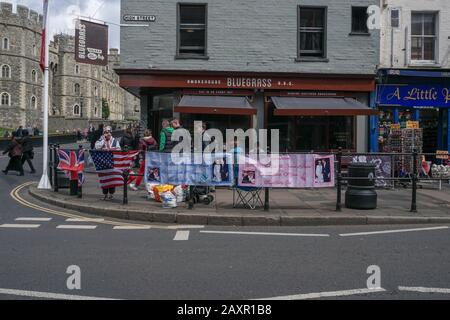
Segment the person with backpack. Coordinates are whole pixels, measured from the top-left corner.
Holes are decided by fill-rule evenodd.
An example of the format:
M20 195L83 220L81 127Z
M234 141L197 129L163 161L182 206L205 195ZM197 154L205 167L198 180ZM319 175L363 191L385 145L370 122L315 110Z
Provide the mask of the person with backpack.
M174 123L174 119L170 125L166 119L162 124L163 128L160 135L160 149L158 149L162 152L171 152L175 145L174 141L172 141L172 135L176 128L175 129L173 125Z
M26 160L31 170L31 174L37 173L36 172L36 171L31 160L34 158L34 150L33 143L29 135L29 134L28 130L24 130L23 133L23 137L21 141L22 146L23 150L23 153L21 161L22 163L22 168Z
M21 160L23 153L23 151L22 146L20 142L17 138L17 133L13 132L12 138L9 145L5 151L4 150L3 155L7 154L10 158L9 162L5 170L1 171L6 175L7 175L9 171L17 171L19 172L19 176L24 176L24 173L22 164Z

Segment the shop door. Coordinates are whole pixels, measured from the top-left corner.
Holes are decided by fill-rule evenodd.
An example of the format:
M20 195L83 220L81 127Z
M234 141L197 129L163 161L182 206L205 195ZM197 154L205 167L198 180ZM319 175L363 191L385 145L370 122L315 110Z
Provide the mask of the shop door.
M420 112L421 121L420 122L420 126L423 130L423 153L434 153L438 148L438 135L439 113L439 109L425 109Z

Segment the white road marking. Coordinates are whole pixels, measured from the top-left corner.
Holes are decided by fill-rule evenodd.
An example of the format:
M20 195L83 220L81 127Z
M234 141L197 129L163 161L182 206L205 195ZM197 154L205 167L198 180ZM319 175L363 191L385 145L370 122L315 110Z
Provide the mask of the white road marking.
M364 288L366 289L358 289L338 291L324 292L304 294L292 295L275 297L260 299L254 299L257 300L300 300L313 299L329 297L335 297L355 295L382 292L387 291L382 288L370 289Z
M409 232L422 231L439 230L446 229L450 228L446 226L443 226L439 227L422 228L408 229L390 230L380 231L368 232L354 233L338 234L343 237L350 236L370 235L377 234L383 234L396 233Z
M200 229L206 227L203 225L172 225L174 226L169 226L165 228L168 229L173 230L180 229Z
M97 218L69 218L64 221L69 222L103 222L104 220L105 219Z
M53 293L44 292L30 291L10 289L6 289L0 288L0 294L31 297L38 298L52 299L63 300L118 300L116 299L98 297L82 296L76 295L72 295Z
M224 231L207 231L203 230L199 232L201 233L220 234L226 234L247 235L258 235L279 236L287 236L308 237L328 237L331 235L327 234L310 234L290 233L275 233L255 232L244 232Z
M113 229L116 230L147 230L152 228L149 226L114 226Z
M2 224L4 225L0 225L0 228L36 228L40 227L40 224Z
M187 241L189 238L190 231L177 231L175 236L173 240L176 241Z
M409 291L425 293L441 293L450 294L450 289L444 288L435 288L417 287L408 287L400 286L397 288L401 291Z
M38 221L47 222L52 220L52 218L42 218L26 217L19 217L21 218L16 218L15 221Z
M90 230L95 229L98 227L94 225L59 225L58 224L57 229L83 229Z

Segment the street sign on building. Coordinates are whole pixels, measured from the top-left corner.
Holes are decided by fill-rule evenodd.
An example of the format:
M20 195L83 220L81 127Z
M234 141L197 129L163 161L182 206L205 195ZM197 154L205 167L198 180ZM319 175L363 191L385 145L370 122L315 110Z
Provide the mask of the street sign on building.
M89 64L102 66L106 66L108 63L108 27L107 25L95 23L83 20L79 20L77 24L75 36L75 58L76 62Z

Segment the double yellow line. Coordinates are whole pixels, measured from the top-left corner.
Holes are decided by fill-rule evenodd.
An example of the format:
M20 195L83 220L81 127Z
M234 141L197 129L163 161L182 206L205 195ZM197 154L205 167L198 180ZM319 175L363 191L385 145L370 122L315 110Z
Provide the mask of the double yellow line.
M68 218L83 219L90 219L87 217L66 213L47 208L38 205L30 202L26 200L20 196L20 191L24 188L36 183L34 182L27 182L16 187L10 192L10 196L16 201L24 206L40 211ZM133 226L137 227L144 226L149 226L155 228L167 229L167 227L159 227L152 225L136 224L117 222L105 220L100 222L94 222L97 223L118 226Z

